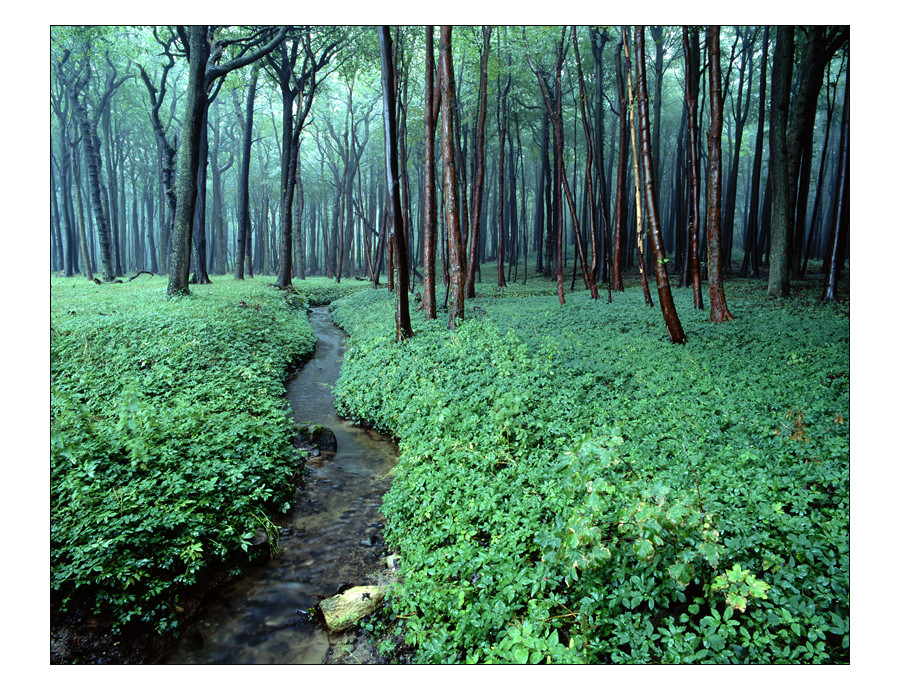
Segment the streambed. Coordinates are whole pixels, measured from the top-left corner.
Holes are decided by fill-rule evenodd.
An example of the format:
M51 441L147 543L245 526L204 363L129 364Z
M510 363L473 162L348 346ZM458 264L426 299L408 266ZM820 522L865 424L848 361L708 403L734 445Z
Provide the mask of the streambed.
M331 389L337 379L343 356L345 335L333 323L326 307L313 308L309 319L318 339L313 357L287 385L287 400L296 423L316 423L334 431L338 450L310 460L306 485L298 491L292 511L278 522L280 555L224 586L165 662L176 664L279 664L324 662L330 646L327 632L305 614L323 598L333 595L344 585L359 581L381 568L383 555L379 507L390 480L388 474L396 464L397 450L392 440L339 418L334 409Z

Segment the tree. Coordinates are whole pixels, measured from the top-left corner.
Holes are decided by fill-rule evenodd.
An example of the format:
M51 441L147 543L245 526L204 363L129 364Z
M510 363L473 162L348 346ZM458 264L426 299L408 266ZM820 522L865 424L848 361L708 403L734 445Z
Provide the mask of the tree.
M688 121L689 181L688 243L687 262L693 289L694 309L703 309L703 304L699 253L700 241L700 166L699 135L697 119L697 96L699 89L699 50L696 29L683 27L683 48L685 59L685 99Z
M470 218L469 243L466 282L466 297L475 298L475 274L477 259L477 250L479 242L484 184L484 138L487 103L487 83L488 61L490 49L491 26L483 26L482 31L483 44L480 73L478 105L478 115L475 140L475 175L473 192L472 211ZM507 85L504 91L504 99L509 87L509 77L507 77ZM502 266L502 255L499 259Z
M435 261L438 223L436 201L434 142L437 118L440 105L440 89L435 89L434 38L434 26L426 26L424 118L424 176L423 259L423 299L424 315L426 319L436 319L435 272Z
M317 56L312 44L313 29L304 28L298 36L292 35L290 41L281 41L265 55L266 63L275 73L282 100L281 150L280 209L280 238L279 245L277 287L288 288L292 284L293 201L296 184L297 160L299 153L299 139L312 105L319 83L318 74L332 58L340 42L330 35L323 36ZM301 50L303 55L299 71L297 65Z
M744 257L740 272L741 277L746 277L749 268L751 277L759 277L759 258L758 243L760 183L763 147L765 139L765 128L767 68L769 33L769 26L764 29L762 59L760 73L758 122L751 180L750 205L744 243Z
M844 260L844 250L849 223L850 181L850 130L849 97L850 91L849 65L845 89L839 150L840 161L835 184L835 201L827 256L825 264L826 278L823 300L827 302L836 301L837 286Z
M463 249L461 236L460 203L456 168L455 123L455 83L452 52L452 26L443 25L440 31L439 54L439 77L441 96L441 125L443 168L443 189L446 220L451 293L453 297L449 313L449 325L452 330L464 318L465 278L462 263Z
M380 25L377 29L381 56L382 87L384 110L385 144L385 154L388 195L390 206L392 244L398 276L396 324L396 335L398 342L412 337L413 333L411 325L409 309L406 235L400 197L400 182L397 146L397 132L394 71L390 27Z
M637 28L635 36L635 54L638 94L637 104L641 128L641 144L646 204L651 245L654 253L654 271L660 304L671 343L684 344L686 339L676 311L668 279L667 262L663 242L656 195L653 161L644 53L644 26Z
M247 115L242 116L236 90L234 93L235 109L242 130L240 166L239 171L237 205L237 219L238 227L236 241L236 248L234 278L243 281L246 261L248 240L251 236L249 201L249 180L254 113L254 105L259 73L259 63L255 63L252 68L245 106Z
M721 79L719 61L719 26L709 26L706 31L708 63L710 106L711 119L707 135L709 155L709 176L707 210L707 228L711 322L718 323L730 321L734 318L728 309L724 291L721 260L721 205L722 161L721 144L723 99L721 93Z
M249 36L227 39L218 37L217 27L196 25L177 28L189 62L187 95L179 156L179 173L176 191L176 209L170 258L170 270L167 295L187 294L190 263L190 248L197 193L197 175L200 164L200 144L208 101L207 95L216 81L232 71L252 63L270 52L283 41L287 32L287 26L275 31L270 27L259 28ZM219 64L225 49L231 46L238 46L237 56L224 64ZM263 44L263 40L274 34L269 41ZM210 38L215 44L211 50Z
M787 251L788 239L791 235L793 219L791 201L792 189L790 183L787 143L787 130L794 47L794 26L778 26L776 44L773 59L769 143L769 167L772 184L772 220L770 238L768 295L780 298L789 296L789 268Z
M623 27L622 31L624 46L626 80L628 89L628 100L631 106L628 110L630 114L632 155L633 163L634 199L636 222L636 245L638 257L638 263L642 289L646 305L652 308L653 304L646 275L643 248L644 243L643 226L641 211L641 196L640 191L641 173L639 167L640 146L639 137L643 137L643 129L639 136L636 122L634 89L632 82L631 64L629 50L628 27Z

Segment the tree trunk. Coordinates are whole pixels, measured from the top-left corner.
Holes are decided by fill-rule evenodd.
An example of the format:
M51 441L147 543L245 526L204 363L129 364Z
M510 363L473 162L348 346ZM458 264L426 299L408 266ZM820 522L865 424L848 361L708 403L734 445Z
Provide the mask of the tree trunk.
M616 78L619 112L618 162L616 180L616 191L611 270L611 282L613 291L624 291L622 276L624 253L624 241L627 210L626 191L628 156L628 124L627 111L628 107L622 58L623 41L621 35L616 47Z
M789 279L788 242L792 233L793 217L791 200L793 192L790 182L787 142L787 129L794 49L794 26L779 26L773 60L769 140L770 153L769 160L770 178L772 182L772 218L770 232L768 295L778 298L788 297L790 292Z
M478 258L477 252L480 235L483 190L484 186L484 138L487 104L487 71L490 48L491 26L482 26L483 46L480 71L478 116L475 140L475 169L472 206L472 213L470 217L470 227L468 241L468 256L466 282L466 298L475 298L475 275Z
M95 146L95 141L84 105L80 101L78 95L73 94L73 103L75 114L80 126L82 143L84 147L89 182L91 202L96 220L102 267L102 279L107 282L111 282L116 276L113 264L110 239L110 230L106 213L102 200L99 154Z
M455 89L451 42L452 26L441 26L439 53L439 77L441 94L443 175L444 193L443 197L446 209L446 216L451 290L453 297L449 317L449 327L453 330L464 317L465 279L462 264L462 249L459 193L456 170L456 157L454 137L455 131Z
M667 264L656 197L648 100L646 81L644 45L644 28L640 27L636 30L635 41L635 54L638 88L638 108L642 134L641 143L645 188L645 193L651 244L654 256L654 270L660 304L670 339L674 344L684 344L686 340L674 303L668 278Z
M721 78L719 60L719 26L709 26L706 31L708 62L710 105L710 127L707 133L709 156L709 176L707 210L707 227L710 303L711 313L710 320L714 323L732 321L733 317L727 307L723 283L721 257L721 199L722 161L721 144L723 99L721 93Z
M751 182L750 201L747 225L746 240L744 244L744 258L740 272L741 277L746 277L749 267L751 277L759 277L760 264L758 246L759 224L759 205L761 168L765 135L765 99L767 75L767 66L769 35L769 27L765 26L763 44L763 51L760 74L758 124Z
M249 185L249 174L251 158L251 150L253 130L254 103L259 73L259 64L254 64L251 73L251 79L246 102L246 114L243 120L242 146L238 185L238 196L237 200L238 216L235 269L235 279L244 280L244 258L248 252L247 246L250 236Z
M424 232L423 263L423 303L425 319L436 319L435 268L437 233L437 217L434 143L436 124L437 107L440 91L436 91L434 81L435 76L434 53L434 26L426 26L426 32L424 125L425 129L424 156L424 217L423 228Z
M200 144L207 99L205 87L205 69L209 54L209 45L206 38L207 26L189 26L190 53L187 95L179 158L179 171L177 187L177 202L169 266L168 296L189 293L189 281L191 237L197 198L197 178L200 161Z
M633 91L627 27L623 27L623 31L625 62L625 68L629 100L632 105L630 109L631 132L633 159L633 177L635 189L634 199L636 232L635 237L641 283L646 306L652 307L653 305L646 274L643 249L644 240L640 196L640 183L641 179L639 165L639 153L642 149L642 145L638 141L635 108L635 98ZM643 138L643 131L640 136Z
M398 341L406 340L413 335L410 319L408 295L408 262L406 238L400 195L400 182L398 165L396 107L395 100L394 70L392 60L390 28L386 26L378 26L378 34L381 57L382 87L384 110L386 173L388 183L388 194L390 202L392 241L398 277L396 324L396 336Z
M824 302L836 301L837 285L844 262L844 249L849 228L850 176L850 123L849 118L850 86L849 65L845 88L840 143L840 161L835 188L835 202L831 226L831 238L826 267L826 282L823 297Z

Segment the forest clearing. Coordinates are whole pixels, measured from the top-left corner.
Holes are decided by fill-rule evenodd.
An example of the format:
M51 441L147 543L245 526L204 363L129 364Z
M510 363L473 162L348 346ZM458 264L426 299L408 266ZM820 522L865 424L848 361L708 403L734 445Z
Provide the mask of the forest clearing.
M464 27L53 27L51 29L50 547L52 663L460 663L693 664L850 663L850 565L849 28L840 26ZM323 601L359 585L379 587L375 613L333 628Z

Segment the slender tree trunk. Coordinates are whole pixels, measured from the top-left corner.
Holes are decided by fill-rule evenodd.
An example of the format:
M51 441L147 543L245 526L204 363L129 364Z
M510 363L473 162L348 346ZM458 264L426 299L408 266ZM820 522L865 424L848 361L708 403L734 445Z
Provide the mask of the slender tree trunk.
M747 238L744 248L744 258L740 272L741 277L745 277L750 269L750 275L755 278L759 277L760 264L758 247L759 223L759 207L761 172L761 168L765 135L765 127L767 67L769 35L769 26L764 28L763 51L760 74L758 124L752 174L747 230L746 234Z
M632 156L633 162L633 175L635 190L634 200L636 229L635 235L639 269L642 289L646 305L652 308L653 304L646 275L643 248L644 240L640 196L640 183L639 154L640 150L638 140L635 107L635 99L633 91L627 26L623 28L625 63L625 70L627 79L628 99L632 106L630 110Z
M666 257L656 197L648 100L645 66L644 35L644 27L640 26L635 32L635 54L638 88L638 108L642 134L641 145L645 185L645 193L651 244L654 256L654 271L660 304L671 343L680 344L687 342L677 314L669 283Z
M840 160L835 188L835 202L831 225L831 238L826 267L826 279L823 300L827 302L835 301L838 282L844 261L844 248L849 227L850 179L850 115L849 111L850 93L849 65L845 88L840 143Z
M248 248L251 238L249 200L249 176L253 135L254 104L259 72L259 65L255 63L252 69L246 104L246 113L243 119L243 127L237 198L237 221L238 221L236 246L235 279L244 280L245 264L245 258L249 252Z
M462 264L462 249L460 214L460 202L456 171L456 158L454 137L455 129L455 89L451 42L452 26L441 26L439 53L439 77L441 94L443 175L444 183L444 201L446 208L446 218L449 252L450 276L453 298L449 316L449 327L453 330L464 317L465 281Z
M436 319L435 268L437 233L437 217L434 142L436 125L436 106L439 102L439 91L436 92L434 81L435 76L434 53L434 26L427 26L426 31L424 128L425 128L424 156L424 196L423 299L424 315L426 319Z
M491 26L482 26L483 43L479 87L479 106L475 142L475 169L472 208L468 241L468 256L466 282L466 298L475 298L475 274L478 261L477 249L479 244L484 183L484 138L487 104L487 71L490 48Z
M788 114L794 51L794 26L779 26L773 60L771 101L769 174L772 181L772 217L770 235L768 295L778 298L788 297L790 292L789 277L788 243L792 233L793 217L792 196L793 192L790 182L787 137Z
M398 167L397 132L394 74L390 30L388 26L378 26L378 34L381 57L382 87L384 110L386 173L388 183L388 194L390 202L392 241L398 278L396 324L396 337L399 342L405 340L413 336L409 310L406 232L404 225L400 194L400 179Z
M722 128L722 111L721 78L719 62L719 26L709 26L706 31L711 114L710 127L707 134L709 155L709 176L707 210L707 221L711 322L716 323L732 321L733 317L728 309L725 297L722 273L721 254L721 193L722 171L721 136Z
M619 111L618 164L617 168L615 209L611 270L611 285L613 291L624 291L622 276L624 253L624 241L627 210L626 191L628 156L628 136L627 99L622 60L623 39L621 35L616 47L616 77Z

